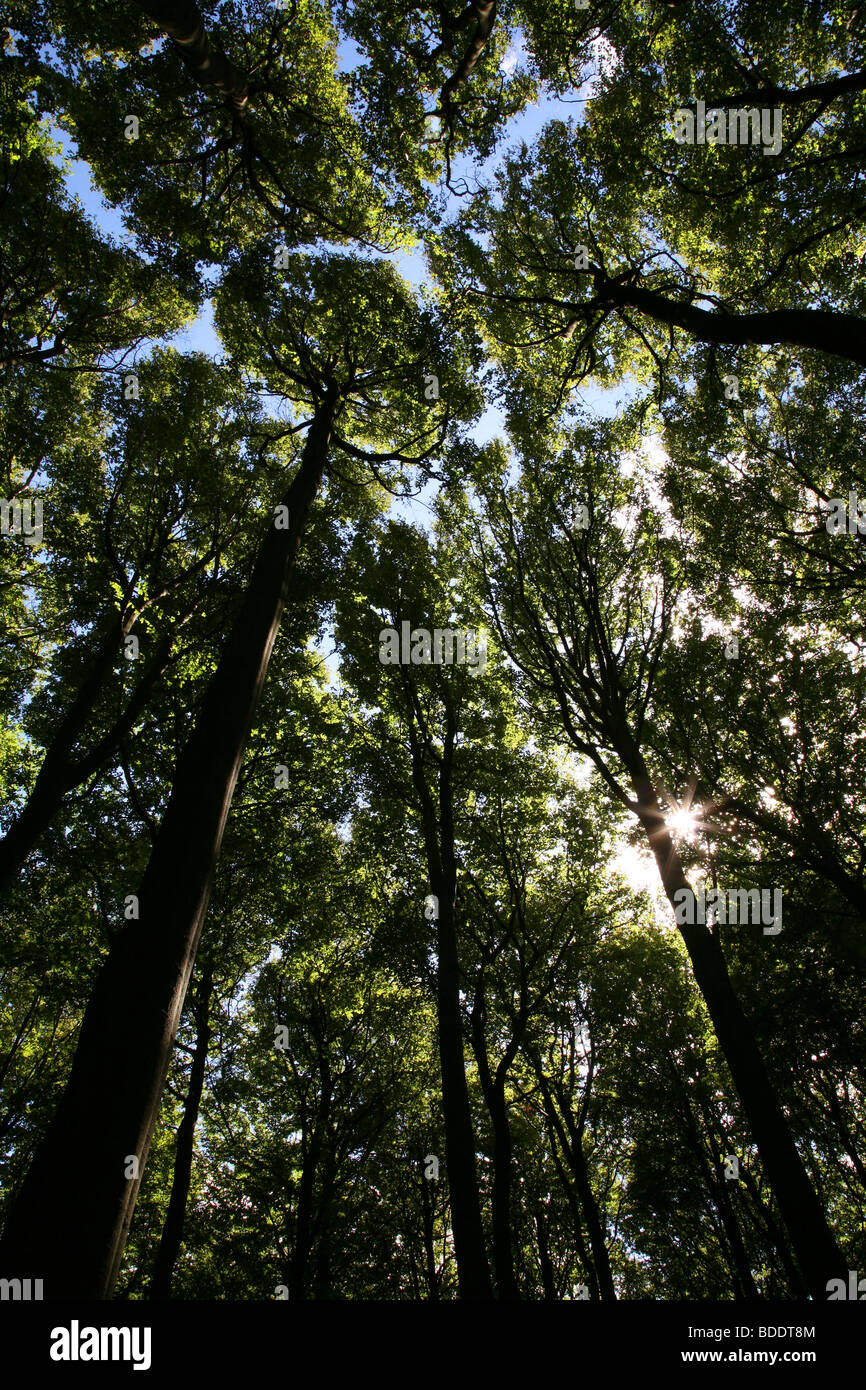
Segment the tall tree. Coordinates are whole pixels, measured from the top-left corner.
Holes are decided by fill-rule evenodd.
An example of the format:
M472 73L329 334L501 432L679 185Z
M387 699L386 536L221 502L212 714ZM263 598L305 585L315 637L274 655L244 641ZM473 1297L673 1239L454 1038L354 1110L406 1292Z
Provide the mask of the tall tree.
M644 725L651 707L655 672L662 661L679 587L675 553L661 544L651 510L640 494L632 497L612 469L604 446L585 436L581 472L589 504L578 502L568 478L574 455L560 455L554 484L551 457L527 461L521 493L488 494L486 518L497 548L489 566L491 600L501 638L533 688L555 714L572 745L592 761L610 790L638 819L656 861L666 896L675 911L695 897L661 802L661 792L642 746ZM806 1171L747 1019L733 989L717 931L680 911L677 920L694 972L774 1189L810 1290L817 1297L845 1263ZM627 534L612 520L617 507L631 505ZM519 575L517 586L504 582L506 573Z
M417 386L417 372L396 366L381 324L382 313L402 313L407 342L420 355L431 348L430 325L419 317L389 268L336 261L314 262L300 278L298 298L307 319L284 317L295 343L281 364L294 395L309 403L312 413L301 425L308 433L292 480L279 502L262 542L245 595L179 761L154 847L134 900L138 914L116 933L88 1005L69 1082L53 1122L10 1211L0 1250L8 1268L39 1263L52 1297L72 1288L96 1297L107 1297L113 1288L156 1118L175 1034L207 910L215 868L246 741L255 716L303 532L328 464L329 447L342 413L350 430L357 410L367 438L390 440L402 429L411 437L437 435ZM342 284L344 297L338 317L331 309L332 295L319 299L320 287ZM77 1133L74 1159L65 1163L62 1183L56 1179L57 1153L69 1151L71 1133ZM412 461L399 443L379 455Z

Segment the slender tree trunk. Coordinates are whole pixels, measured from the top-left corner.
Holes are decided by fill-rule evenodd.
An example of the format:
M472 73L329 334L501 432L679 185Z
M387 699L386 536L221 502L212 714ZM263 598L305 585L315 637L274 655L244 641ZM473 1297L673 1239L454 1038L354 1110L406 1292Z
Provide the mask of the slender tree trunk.
M802 807L791 805L792 819L790 824L784 817L772 814L745 802L739 797L730 796L725 799L726 806L738 816L790 847L794 855L835 886L861 919L866 923L866 888L856 872L850 870L838 859L832 837L817 822L817 817L805 817ZM853 939L844 943L848 951L862 968L866 963L866 949L862 932L851 933Z
M558 1142L563 1146L563 1151L567 1153L568 1146L558 1117L552 1117L548 1110L548 1122L551 1147L551 1155L572 1216L575 1249L586 1276L591 1301L600 1301L599 1284L593 1260L583 1233L583 1220L574 1180L566 1171L559 1153Z
M574 1177L580 1204L582 1209L599 1286L600 1298L615 1301L617 1297L612 1274L604 1229L598 1204L593 1193L580 1135L572 1133L567 1155ZM568 1129L574 1129L567 1115Z
M556 1302L556 1295L554 1277L554 1270L549 1250L549 1241L546 1220L539 1211L535 1212L534 1219L537 1236L538 1255L544 1293L544 1302Z
M773 1189L812 1297L824 1301L829 1279L847 1276L847 1267L798 1152L776 1092L768 1076L755 1036L734 992L717 935L701 925L679 925L698 984ZM655 858L668 900L676 910L676 892L692 892L672 841L646 764L635 744L621 736L620 752L631 776L637 799L639 818Z
M407 1255L412 1287L413 1301L421 1302L421 1284L419 1276L418 1261L416 1254L416 1239L417 1233L414 1228L414 1224L409 1214L406 1203L402 1200L401 1209L403 1226L407 1233L404 1247Z
M152 690L168 662L172 638L165 638L129 699L126 709L90 752L73 762L72 753L76 741L85 729L95 702L117 658L125 630L117 616L113 622L109 617L109 629L48 747L30 796L0 842L0 891L16 877L28 857L59 812L66 795L103 767L144 708Z
M434 1301L439 1301L439 1287L436 1272L436 1265L434 1241L434 1205L430 1181L422 1176L422 1207L423 1241L425 1260L425 1271L429 1300Z
M498 1295L500 1299L512 1300L519 1299L520 1295L515 1276L512 1247L511 1218L512 1168L513 1155L510 1128L504 1090L504 1082L493 1081L487 1101L493 1129L493 1160L494 1168L491 1201L491 1212L494 1262Z
M119 614L106 614L104 620L104 630L95 652L73 698L58 725L47 749L30 796L0 842L0 886L14 878L30 852L49 825L70 785L70 753L89 718L95 701L119 654L124 634Z
M289 1296L294 1302L306 1299L306 1274L312 1243L315 1183L322 1159L327 1131L332 1096L331 1079L326 1067L323 1079L322 1090L308 1149L303 1162L299 1188L294 1245L287 1276Z
M460 999L460 973L456 916L457 867L454 849L451 776L455 734L450 712L439 773L439 803L437 816L425 776L423 757L410 717L413 782L418 795L432 892L438 901L436 998L446 1156L455 1255L461 1299L489 1299L493 1297L483 1231L475 1154L475 1138L466 1079Z
M750 1198L755 1216L764 1226L771 1249L775 1248L791 1289L795 1290L797 1297L804 1299L808 1296L808 1291L802 1274L791 1252L789 1240L773 1216L772 1211L764 1201L753 1176L746 1167L741 1173L744 1187Z
M69 1080L52 1122L10 1211L0 1251L0 1265L8 1274L43 1278L46 1297L109 1298L115 1285L207 907L226 822L249 731L257 708L303 530L323 474L339 396L332 387L317 408L295 477L283 501L289 510L289 529L268 528L244 600L181 756L160 830L138 892L139 919L125 924L115 935L87 1007Z
M560 1142L572 1173L577 1194L586 1227L600 1299L615 1301L617 1297L609 1259L602 1217L590 1183L589 1170L583 1150L581 1129L576 1125L569 1105L563 1104L561 1108L565 1125L564 1129L539 1059L533 1059L549 1120Z
M483 984L479 983L472 1013L472 1037L481 1085L493 1128L493 1180L491 1196L491 1218L494 1267L498 1297L507 1300L519 1299L520 1295L515 1276L512 1247L510 1206L511 1202L513 1149L505 1092L507 1066L516 1051L516 1043L509 1048L509 1054L497 1068L495 1075L491 1075L484 1033L486 1011Z
M459 993L460 977L454 903L455 878L450 874L432 885L439 900L437 996L438 1027L447 1169L460 1297L466 1299L488 1299L492 1296L481 1215L475 1152L475 1139L466 1078Z
M709 1191L719 1213L729 1250L729 1263L736 1296L746 1300L754 1300L759 1297L736 1211L725 1178L710 1174L707 1177Z
M201 978L195 1012L197 1028L188 1089L181 1122L177 1132L173 1181L167 1212L155 1261L150 1290L150 1299L169 1299L171 1292L171 1282L182 1244L185 1216L191 1178L194 1147L194 1140L204 1083L210 1034L209 1011L212 982L211 970L207 970Z
M688 1095L681 1081L679 1071L669 1054L668 1064L679 1098L679 1104L684 1118L687 1143L695 1157L711 1200L716 1209L721 1227L720 1239L731 1276L735 1297L739 1299L755 1299L759 1297L741 1231L738 1217L726 1186L727 1180L719 1176L708 1159L702 1134Z
M848 1125L837 1094L833 1088L833 1084L830 1080L826 1090L822 1089L816 1093L827 1102L829 1116L841 1139L841 1146L851 1161L861 1188L866 1192L866 1166L857 1147L857 1140Z

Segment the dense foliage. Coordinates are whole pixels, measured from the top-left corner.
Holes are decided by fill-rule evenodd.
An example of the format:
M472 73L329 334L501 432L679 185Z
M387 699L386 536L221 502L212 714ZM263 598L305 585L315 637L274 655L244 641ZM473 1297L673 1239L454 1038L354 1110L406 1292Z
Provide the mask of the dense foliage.
M3 1276L44 1272L48 1296L212 1299L826 1299L829 1281L866 1266L866 650L866 400L865 10L837 0L695 0L443 0L407 9L388 0L171 0L82 7L65 0L8 0L0 40L0 488L4 495L0 547L0 1157ZM747 138L702 140L701 112L737 110Z

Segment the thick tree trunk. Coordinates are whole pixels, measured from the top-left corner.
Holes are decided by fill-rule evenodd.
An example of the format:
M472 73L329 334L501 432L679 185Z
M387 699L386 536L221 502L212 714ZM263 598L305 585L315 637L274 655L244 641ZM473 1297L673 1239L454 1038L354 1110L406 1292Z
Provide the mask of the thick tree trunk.
M493 1180L491 1198L491 1214L494 1264L498 1297L502 1299L519 1299L520 1295L515 1276L512 1248L511 1223L512 1157L512 1143L503 1083L494 1082L486 1098L493 1128Z
M819 101L823 108L838 97L866 90L866 73L855 72L821 82L809 83L793 89L772 85L767 85L732 93L705 102L705 109L709 111L719 107L782 106L794 107Z
M194 1140L204 1083L210 1034L209 1015L212 975L209 970L202 975L195 1010L197 1028L188 1089L181 1122L177 1132L173 1181L167 1212L155 1261L150 1290L151 1300L170 1298L172 1277L181 1248L194 1151Z
M289 509L289 528L268 527L241 610L228 636L193 729L179 759L169 802L138 893L139 916L116 933L87 1007L69 1080L52 1122L11 1209L0 1251L3 1274L42 1277L46 1297L109 1297L114 1287L170 1060L171 1052L207 909L224 830L249 731L257 709L303 529L323 475L339 393L332 388L317 409L295 477L283 501Z
M332 1231L335 1187L337 1183L337 1170L333 1148L327 1147L322 1163L321 1190L315 1233L316 1256L312 1285L313 1298L317 1300L329 1300L333 1297L331 1272L333 1249Z
M458 66L443 86L440 96L440 101L444 110L448 110L454 94L458 88L471 74L488 43L496 20L497 0L472 0L466 11L467 17L471 9L477 20L476 27L465 53Z
M248 98L248 76L211 43L206 30L203 17L196 4L189 0L135 0L136 5L168 36L184 64L198 83L215 86L230 100L238 114L243 114Z
M703 925L678 926L692 963L694 974L749 1123L812 1298L825 1300L828 1280L838 1277L847 1278L847 1267L798 1152L776 1092L768 1076L755 1036L734 992L717 936ZM638 815L655 858L668 900L675 909L675 894L683 889L692 892L672 841L647 767L637 747L623 736L620 751L631 776L639 808Z
M866 366L866 320L852 314L827 310L798 310L794 309L732 314L702 309L637 286L610 288L604 295L611 303L636 308L658 322L683 329L700 341L724 345L791 345L828 353Z

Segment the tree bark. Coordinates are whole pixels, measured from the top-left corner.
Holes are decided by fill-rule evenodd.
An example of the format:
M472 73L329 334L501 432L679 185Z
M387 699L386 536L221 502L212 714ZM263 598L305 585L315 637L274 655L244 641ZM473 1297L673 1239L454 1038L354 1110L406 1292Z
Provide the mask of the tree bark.
M125 924L115 935L87 1007L70 1076L53 1120L11 1208L0 1250L0 1268L44 1279L45 1297L109 1298L114 1287L154 1127L177 1028L209 900L224 829L250 729L259 701L304 527L323 475L339 392L331 386L316 410L295 477L282 502L289 510L289 529L268 527L241 610L227 638L193 730L181 754L160 831L138 891L139 919ZM129 1160L138 1159L138 1177Z
M558 1116L552 1115L545 1101L545 1108L548 1120L548 1130L551 1146L551 1156L572 1216L574 1244L579 1261L585 1273L589 1293L591 1301L599 1301L601 1295L592 1256L583 1234L583 1218L574 1180L566 1171L559 1153L558 1144L562 1145L564 1154L568 1154L568 1146Z
M601 308L633 308L659 323L683 329L698 341L731 345L787 345L821 351L866 366L866 320L854 314L820 309L786 309L734 314L703 309L638 285L618 282L597 269L592 272L597 292L587 304L572 306L573 317L565 331L567 338L588 311Z
M475 1154L475 1139L466 1079L460 1004L460 973L456 916L457 869L454 846L451 775L455 734L450 718L439 771L439 805L437 817L425 777L421 751L412 726L412 773L421 811L431 889L438 901L436 998L446 1160L460 1298L491 1299L492 1293L481 1215Z
M466 1079L459 994L460 974L454 904L455 881L450 873L433 880L434 891L439 899L440 914L437 929L437 1006L443 1113L446 1143L446 1161L460 1296L464 1299L490 1299L492 1295L480 1208L474 1134Z
M704 106L707 111L722 107L763 106L783 106L794 107L817 101L826 106L837 97L866 90L866 73L857 72L791 89L772 84L749 89L706 101Z
M150 1299L169 1299L174 1270L181 1250L186 1209L191 1177L194 1148L194 1140L204 1083L210 1034L209 1015L212 975L208 969L201 978L196 1005L196 1039L191 1066L189 1085L182 1118L177 1132L173 1181L167 1212L155 1261L150 1290Z
M312 1246L315 1183L323 1155L332 1099L332 1085L329 1068L323 1062L322 1077L322 1089L308 1148L304 1156L299 1187L294 1243L287 1275L289 1297L294 1301L303 1301L306 1297L306 1281L307 1267Z
M472 1012L472 1040L482 1089L490 1116L493 1133L493 1179L491 1197L491 1219L494 1268L498 1298L506 1300L520 1299L514 1268L511 1231L511 1202L513 1150L508 1112L505 1097L505 1086L508 1068L517 1051L517 1042L513 1039L495 1072L491 1074L484 1033L486 1007L483 983L479 980Z
M239 115L243 115L248 101L248 75L236 66L223 52L213 46L206 30L203 17L196 4L189 0L135 0L136 5L168 36L186 68L199 84L216 86L221 93L228 98Z
M554 1102L549 1082L545 1076L539 1058L532 1058L548 1117L554 1133L558 1137L573 1176L575 1188L586 1228L599 1295L602 1300L616 1301L617 1296L612 1274L602 1218L592 1188L582 1141L582 1128L575 1124L570 1105L561 1105L563 1125Z
M717 935L700 925L679 925L694 973L777 1200L812 1298L825 1300L828 1280L847 1276L847 1267L798 1152L777 1095L767 1073L755 1036L733 989ZM692 892L667 828L650 773L636 745L621 731L619 752L630 774L637 798L638 816L656 861L667 898L675 909L675 894L683 889Z
M422 1207L423 1243L425 1262L425 1274L429 1300L439 1302L439 1285L437 1275L434 1242L434 1204L430 1181L422 1176Z
M771 1247L775 1248L791 1288L795 1290L798 1298L804 1299L809 1295L801 1272L791 1252L788 1239L773 1216L771 1208L763 1201L761 1193L751 1172L747 1167L741 1171L745 1190L751 1201L754 1214L764 1227Z
M472 0L466 11L468 17L470 10L477 19L476 27L466 51L454 72L446 81L440 94L440 103L444 111L448 109L452 98L457 89L470 75L488 44L496 19L497 0Z

